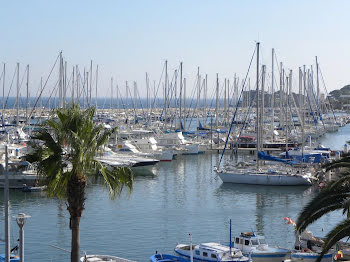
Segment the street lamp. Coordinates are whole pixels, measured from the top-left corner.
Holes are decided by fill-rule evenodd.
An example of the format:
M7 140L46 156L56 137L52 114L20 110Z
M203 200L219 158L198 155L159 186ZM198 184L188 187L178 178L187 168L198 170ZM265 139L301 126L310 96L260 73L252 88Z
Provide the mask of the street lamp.
M19 232L20 250L20 262L24 262L24 232L23 228L27 218L31 217L30 216L23 213L19 213L18 215L13 218L15 218L17 223L19 227Z

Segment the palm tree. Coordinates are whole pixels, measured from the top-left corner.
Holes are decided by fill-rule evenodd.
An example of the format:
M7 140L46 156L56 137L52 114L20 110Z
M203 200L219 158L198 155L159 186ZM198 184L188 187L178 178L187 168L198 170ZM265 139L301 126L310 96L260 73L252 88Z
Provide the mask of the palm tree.
M122 190L125 185L131 193L133 181L133 176L132 171L128 168L107 168L95 159L96 154L102 149L115 129L110 130L106 130L102 125L98 125L93 122L93 117L95 113L95 108L90 108L82 111L78 105L73 104L72 106L66 109L62 108L56 110L58 119L50 119L45 122L40 130L33 138L37 141L30 144L34 149L26 156L26 160L32 163L36 166L39 176L43 183L47 186L46 191L50 197L66 198L67 206L70 216L70 228L72 233L71 246L71 262L78 262L80 258L80 220L84 209L85 197L85 189L87 185L88 178L92 176L99 175L103 178L105 184L109 191L111 198L116 197Z
M296 227L297 232L301 233L303 231L311 224L326 214L333 211L341 210L346 217L327 234L321 254L316 261L319 262L322 258L322 256L328 252L330 248L336 244L340 240L345 237L350 236L350 161L350 153L344 155L341 159L334 161L323 166L326 170L326 172L331 171L337 172L337 178L331 182L323 189L304 207L297 220Z

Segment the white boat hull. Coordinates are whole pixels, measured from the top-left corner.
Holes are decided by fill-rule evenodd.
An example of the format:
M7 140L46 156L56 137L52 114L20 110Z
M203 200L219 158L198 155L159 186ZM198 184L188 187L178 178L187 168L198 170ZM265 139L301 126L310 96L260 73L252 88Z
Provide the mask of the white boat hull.
M222 172L218 172L220 179L225 183L249 184L252 185L268 185L285 186L308 185L312 185L311 180L306 177L300 175L274 174L270 174L248 173Z

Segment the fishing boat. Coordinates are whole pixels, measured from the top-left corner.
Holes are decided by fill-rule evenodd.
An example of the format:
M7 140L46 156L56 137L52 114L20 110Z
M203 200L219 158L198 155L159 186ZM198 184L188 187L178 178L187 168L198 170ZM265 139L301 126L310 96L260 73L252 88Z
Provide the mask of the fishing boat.
M156 253L150 257L150 261L153 262L188 262L190 261L182 257L168 254L160 254Z
M295 242L294 249L291 254L291 260L289 261L296 262L312 262L316 260L319 256L322 250L322 245L323 247L324 242L321 238L315 237L312 232L308 230L304 230L303 232L297 234ZM333 261L333 257L336 250L332 249L321 258L321 262L329 262ZM284 219L286 223L295 227L296 223L289 217L285 217Z
M230 248L224 245L217 243L211 242L203 243L199 245L192 246L192 250L190 245L184 244L178 244L175 249L176 253L186 258L190 258L192 253L194 261L215 261L236 262L249 261L249 258L244 256L240 250L236 248Z
M233 246L238 249L242 251L243 255L251 257L253 262L280 262L290 257L291 250L277 247L270 247L267 243L264 236L257 235L253 232L244 232L239 236L234 238Z
M85 255L80 258L80 262L101 262L105 261L112 262L136 262L131 260L130 260L114 256L106 255Z

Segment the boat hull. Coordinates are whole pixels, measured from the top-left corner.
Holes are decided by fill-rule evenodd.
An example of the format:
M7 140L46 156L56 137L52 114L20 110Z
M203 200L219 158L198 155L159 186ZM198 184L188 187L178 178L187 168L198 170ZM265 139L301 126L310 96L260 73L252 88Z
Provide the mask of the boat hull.
M251 258L253 262L280 262L285 260L289 258L290 257L290 253L285 253L252 253L251 254L247 253L243 253L243 255Z
M292 175L264 174L252 173L248 174L244 173L224 172L218 172L220 179L225 183L249 184L252 185L264 185L287 186L291 186L304 185L311 186L312 184L310 180L302 176Z
M152 262L170 262L174 261L179 262L188 262L190 261L182 257L178 256L171 255L165 254L156 254L152 256L151 255L150 260Z
M299 252L295 253L292 253L291 256L291 261L294 262L313 262L318 258L319 254L315 253ZM325 254L322 259L321 262L332 262L333 260L333 254L329 253L327 254Z

